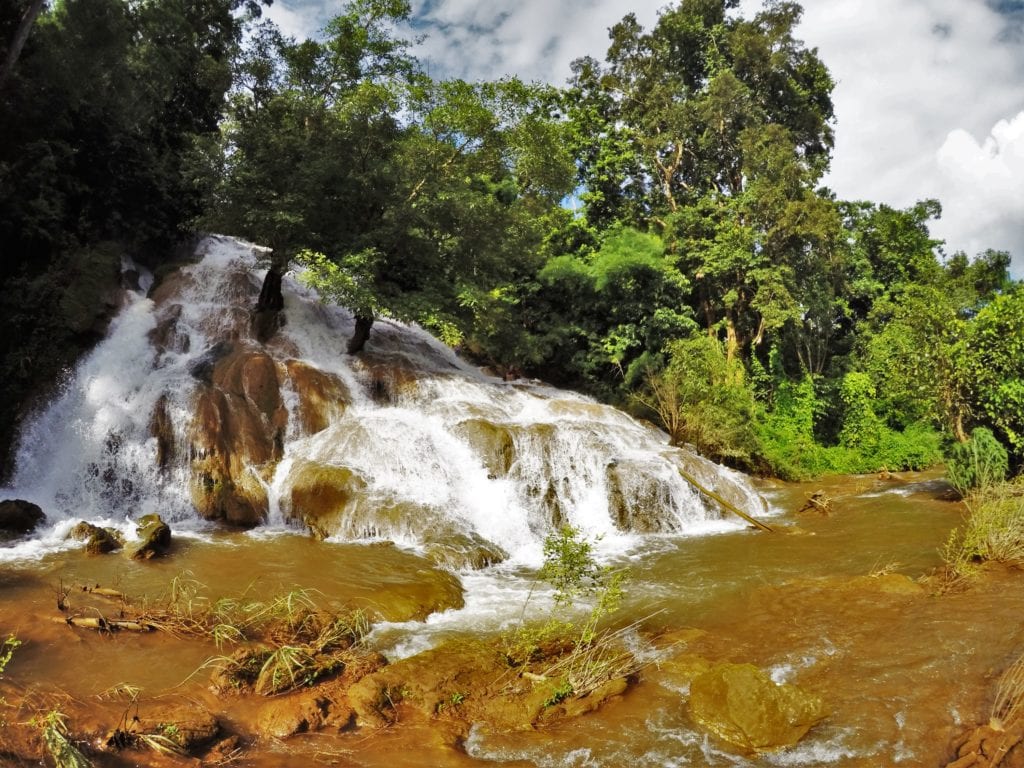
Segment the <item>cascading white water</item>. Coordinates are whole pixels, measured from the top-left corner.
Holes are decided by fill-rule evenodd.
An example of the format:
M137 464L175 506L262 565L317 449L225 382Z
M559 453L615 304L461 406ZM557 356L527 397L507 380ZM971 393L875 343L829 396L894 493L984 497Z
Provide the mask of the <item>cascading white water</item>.
M149 298L134 296L114 323L107 339L80 364L61 395L23 432L11 494L37 502L53 521L124 519L155 511L185 527L199 522L189 489L196 486L196 396L220 344L243 344L273 358L287 424L280 433L277 458L247 468L268 497L264 513L272 523L304 516L296 506L295 484L310 467L345 470L357 489L332 522L329 534L349 538L380 537L414 545L461 533L497 545L518 561L537 561L544 535L559 523L573 524L611 548L627 546L639 532L692 533L720 518L679 474L680 466L754 513L761 511L761 499L742 476L668 445L665 435L589 398L535 384L504 381L481 373L423 331L385 320L375 324L366 355L351 358L341 352L354 324L347 310L323 305L313 292L288 276L283 283L286 325L265 347L253 340L248 318L260 286L259 248L228 238L209 238L200 245L201 260L158 286ZM345 389L345 402L320 404L326 423L314 432L301 427L298 413L303 397L288 373L296 360ZM162 446L152 423L162 413L178 448L171 460L161 460ZM391 382L396 369L412 379ZM270 431L270 416L254 416ZM245 399L228 391L222 398Z

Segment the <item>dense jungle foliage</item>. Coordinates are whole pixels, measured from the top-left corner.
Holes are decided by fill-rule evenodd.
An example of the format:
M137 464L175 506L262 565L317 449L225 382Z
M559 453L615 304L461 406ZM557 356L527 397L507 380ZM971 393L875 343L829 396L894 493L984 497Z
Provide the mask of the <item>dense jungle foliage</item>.
M124 254L153 267L172 260L195 231L218 231L270 245L277 269L303 264L307 280L369 324L378 316L418 322L484 364L583 390L660 423L673 439L735 466L787 478L928 466L979 427L1007 449L1012 467L1024 460L1024 287L1010 279L1008 253L948 254L928 230L941 205L926 199L903 211L873 202L840 200L820 183L829 165L835 127L828 67L794 35L802 10L794 1L770 0L752 19L739 16L736 0L677 0L646 30L629 14L612 28L605 57L578 59L565 88L519 81L470 82L430 77L403 36L412 16L408 0L351 0L316 40L291 40L261 17L256 0L11 0L0 8L0 212L3 411L0 432L9 447L17 419L103 331Z

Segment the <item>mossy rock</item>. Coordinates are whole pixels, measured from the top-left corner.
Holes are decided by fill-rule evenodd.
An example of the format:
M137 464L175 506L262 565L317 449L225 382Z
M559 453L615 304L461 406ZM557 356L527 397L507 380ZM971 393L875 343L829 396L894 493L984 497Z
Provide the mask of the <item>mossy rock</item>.
M347 467L311 462L305 462L293 468L290 477L291 516L307 525L314 534L322 538L336 533L342 517L366 487L365 481L354 471Z
M693 679L690 688L689 710L694 720L707 730L724 741L748 751L759 752L776 751L797 744L811 727L826 717L827 712L821 699L792 685L777 685L768 674L752 664L717 664Z
M93 555L105 554L122 548L124 544L124 536L114 528L101 528L85 521L81 521L69 531L66 539L85 542L85 549L88 554Z
M68 329L75 333L102 335L118 306L120 293L122 248L116 243L105 242L77 251L70 257L59 307L61 319Z
M131 560L146 560L165 555L169 551L171 543L171 529L158 514L149 514L141 517L137 522L137 533L140 537L138 541L130 543L126 548L125 553Z

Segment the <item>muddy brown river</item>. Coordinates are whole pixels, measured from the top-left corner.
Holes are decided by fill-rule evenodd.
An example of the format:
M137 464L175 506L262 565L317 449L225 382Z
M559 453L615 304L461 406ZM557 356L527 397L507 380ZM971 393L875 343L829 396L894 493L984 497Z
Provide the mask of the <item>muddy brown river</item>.
M534 580L524 567L452 573L437 568L414 552L387 545L318 542L298 533L214 533L177 538L171 556L140 564L116 555L90 557L73 550L0 565L0 634L14 633L23 643L5 672L5 681L42 704L61 696L72 727L99 733L124 706L102 698L105 691L128 684L139 688L138 708L167 696L191 698L243 732L248 747L236 764L261 768L319 765L374 767L449 766L940 766L950 759L950 740L967 725L985 721L998 674L1024 649L1024 575L992 568L971 590L939 593L911 582L940 564L939 550L962 514L935 473L884 479L866 477L762 488L779 513L769 519L778 533L737 530L697 536L649 536L609 558L628 569L627 602L613 620L622 625L641 619L635 645L650 660L635 685L596 712L540 729L493 734L474 727L465 741L452 746L441 722L293 736L283 743L244 732L256 701L212 695L204 663L221 652L213 644L159 633L106 635L61 624L55 601L62 585L69 588L70 609L87 611L91 600L75 591L83 584L122 590L136 602L165 600L174 580L194 587L197 600L243 595L270 595L302 586L329 607L359 606L380 619L369 641L392 659L410 655L451 637L497 635L515 621ZM715 661L749 662L824 699L831 714L792 749L762 756L741 755L703 733L687 715L688 682L673 661L682 653ZM833 514L795 513L809 493L822 488L833 500ZM541 594L530 601L539 617L551 607ZM154 755L152 764L187 764ZM108 765L132 764L112 755Z

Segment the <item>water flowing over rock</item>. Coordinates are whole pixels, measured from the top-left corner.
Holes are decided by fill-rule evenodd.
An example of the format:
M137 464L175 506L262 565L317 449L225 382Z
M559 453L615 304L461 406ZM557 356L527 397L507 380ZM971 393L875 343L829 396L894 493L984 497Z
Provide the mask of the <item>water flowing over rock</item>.
M266 523L302 526L322 537L389 540L424 549L434 559L455 568L484 566L508 557L536 563L546 533L568 523L612 546L626 547L635 534L687 533L718 519L722 513L681 478L681 469L752 515L762 512L762 501L743 477L668 444L663 433L582 396L527 382L508 382L475 369L422 330L378 318L366 348L356 357L344 353L356 321L346 309L326 306L290 274L282 275L279 302L260 308L267 251L235 240L213 236L200 243L196 262L167 275L146 297L136 296L113 323L109 337L80 364L61 395L23 434L14 482L59 518L98 520L158 513L177 527L211 520L247 527ZM253 319L256 311L278 314L273 332Z
M690 712L697 722L723 740L747 750L760 751L773 751L796 744L814 724L823 719L827 713L821 700L791 685L776 685L768 674L751 664L718 664L695 678L690 685Z

